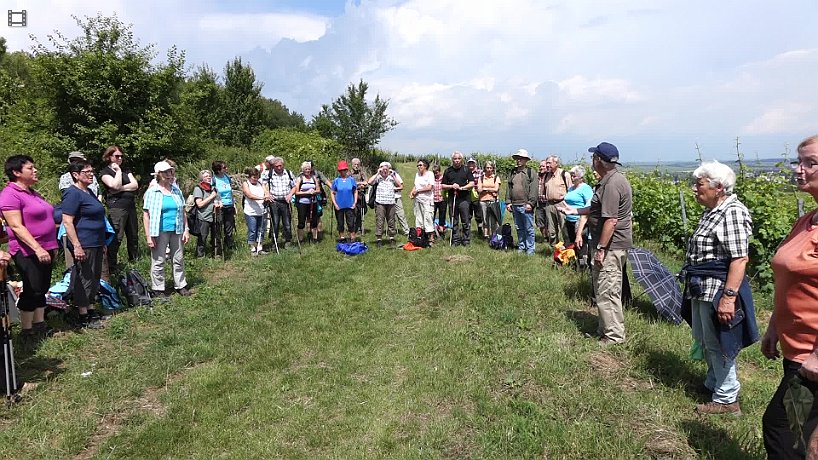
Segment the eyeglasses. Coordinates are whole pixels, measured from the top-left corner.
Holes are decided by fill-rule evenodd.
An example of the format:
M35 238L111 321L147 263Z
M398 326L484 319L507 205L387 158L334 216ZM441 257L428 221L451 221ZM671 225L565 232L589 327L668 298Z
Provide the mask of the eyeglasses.
M123 158L123 155L113 155L113 157L119 159L119 158Z
M425 166L425 165L421 163L422 164L417 164L417 167Z
M790 162L790 165L793 170L798 169L799 166L801 166L805 169L811 169L818 165L818 162L817 162L810 160L806 160L801 159L794 161Z
M93 174L94 170L92 169L88 170L81 170L80 173L87 174Z

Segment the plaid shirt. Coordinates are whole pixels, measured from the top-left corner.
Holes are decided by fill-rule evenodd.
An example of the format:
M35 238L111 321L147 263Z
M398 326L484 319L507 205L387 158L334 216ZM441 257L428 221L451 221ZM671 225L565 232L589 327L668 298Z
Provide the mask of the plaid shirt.
M720 204L714 208L704 212L697 228L694 232L689 241L686 257L687 263L693 265L716 260L729 260L749 256L749 240L752 233L752 221L748 209L739 201L735 195L730 195ZM703 278L703 294L697 300L712 302L717 291L723 288L723 282L714 278Z
M441 202L443 201L442 190L442 174L440 177L435 179L435 182L433 186L433 192L434 202Z
M153 185L145 192L143 209L149 211L149 236L154 237L158 237L160 232L161 219L164 194L158 185ZM183 234L185 226L185 200L179 188L174 181L171 187L171 195L176 203L177 208L175 234Z
M286 198L286 196L291 190L294 185L294 182L290 172L284 169L283 174L279 175L272 171L266 179L261 181L268 185L271 196L277 200L282 200Z

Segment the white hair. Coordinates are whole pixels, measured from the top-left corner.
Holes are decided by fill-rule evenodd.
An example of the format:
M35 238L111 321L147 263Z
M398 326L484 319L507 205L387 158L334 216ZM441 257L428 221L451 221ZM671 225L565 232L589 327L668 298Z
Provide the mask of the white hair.
M301 163L301 169L302 173L306 168L312 168L312 165L310 161L305 161Z
M379 168L387 167L387 168L391 169L392 167L391 163L387 161L384 161L379 164Z
M581 165L576 165L570 169L568 173L576 175L579 177L584 178L586 172L585 168Z
M733 170L728 166L715 160L708 162L704 162L693 172L693 176L697 179L703 178L708 179L710 187L722 186L726 195L731 195L733 191L736 181L736 176Z
M458 151L454 151L451 156L452 159L454 159L454 157L459 155L462 159L463 157L463 156L462 152Z

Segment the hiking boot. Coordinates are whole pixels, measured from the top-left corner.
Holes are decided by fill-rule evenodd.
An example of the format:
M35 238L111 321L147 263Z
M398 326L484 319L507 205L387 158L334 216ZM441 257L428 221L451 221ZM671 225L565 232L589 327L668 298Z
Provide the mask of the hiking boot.
M268 255L269 253L269 252L262 250L257 251L257 254L260 255Z
M182 288L176 289L176 291L179 295L184 296L188 296L192 295L191 291L186 288L188 287L184 287Z
M104 326L101 321L91 318L87 315L80 315L79 323L81 329L86 329L91 330L102 329Z
M731 414L737 416L741 415L741 410L738 401L733 401L735 402L727 404L710 401L706 403L697 405L695 411L700 415L708 415Z
M39 341L33 330L34 329L22 329L18 337L20 342L21 347L21 351L28 353L33 353L37 348L39 344Z
M88 312L88 317L93 320L103 321L107 320L111 318L111 315L107 315L96 309L89 309Z
M47 338L53 336L54 330L48 327L45 322L41 322L32 324L32 332L38 344Z
M383 246L383 241L381 239L377 239L376 242L376 246L380 248L381 247Z
M601 337L603 338L599 339L598 344L601 347L607 347L612 345L616 345L621 343L623 342L618 342L614 340L607 337Z
M396 242L397 241L393 238L390 238L389 241L389 245L391 249L395 249L397 247Z
M151 298L160 302L164 302L168 301L170 297L169 296L164 290L160 291L155 290L151 291Z

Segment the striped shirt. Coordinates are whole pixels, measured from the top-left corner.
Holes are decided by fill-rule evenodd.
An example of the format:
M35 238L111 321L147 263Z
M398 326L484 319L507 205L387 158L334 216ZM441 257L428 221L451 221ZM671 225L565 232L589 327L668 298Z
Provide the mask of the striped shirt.
M157 185L153 185L145 192L144 199L143 210L147 210L149 214L149 236L154 237L158 237L161 229L161 222L162 208L165 194ZM185 222L184 219L185 215L184 210L185 200L180 189L174 181L171 188L171 195L176 203L177 208L176 219L175 233L180 234L184 233Z
M687 263L693 265L716 260L729 261L733 259L749 256L749 242L752 232L752 221L748 209L739 201L735 195L730 195L720 204L714 208L704 212L697 227L689 241L686 257ZM712 302L717 291L723 287L723 282L714 278L708 277L702 279L703 294L697 300Z
M379 184L376 190L376 203L381 204L395 204L396 196L395 189L395 176L391 174L385 178L382 175L378 174L375 181L375 184Z

